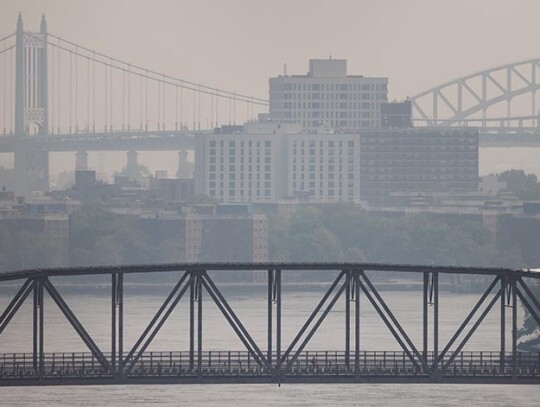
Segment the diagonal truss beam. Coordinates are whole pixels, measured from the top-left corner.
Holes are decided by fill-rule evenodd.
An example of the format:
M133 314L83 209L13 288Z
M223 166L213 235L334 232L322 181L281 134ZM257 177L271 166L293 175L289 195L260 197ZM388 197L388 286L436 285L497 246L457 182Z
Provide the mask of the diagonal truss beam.
M534 305L540 310L540 303L536 297L532 292L528 286L523 282L522 278L518 278L518 283L519 283L526 293L531 299Z
M42 280L44 287L67 319L83 341L104 369L108 371L111 369L110 363L82 325L56 289L49 280L46 278Z
M408 357L417 369L421 369L420 365L417 363L419 359L423 365L425 372L429 371L429 369L414 346L412 344L413 351L418 359L416 359L404 342L404 339L399 335L394 326L385 314L373 296L359 278L358 282L362 291L363 291L368 299L389 330ZM367 284L369 280L362 271L361 272L360 277L364 277ZM386 305L380 296L377 297L382 306ZM372 284L370 287L375 295L377 292ZM386 306L387 312L392 318L393 316ZM408 337L402 329L400 330L404 332L401 334L408 339ZM395 319L396 326L400 324Z
M218 307L241 341L252 356L261 367L267 367L267 360L262 352L234 312L222 294L205 271L202 275L202 283L205 288L214 302Z
M405 340L417 358L421 361L426 372L430 370L429 369L424 359L419 352L412 341L393 314L378 292L365 273L366 272L362 272L361 276L369 287L388 315L397 328L399 332Z
M504 290L504 286L509 283L505 281L499 289L496 295L492 299L482 313L479 318L474 324L467 334L463 339L446 363L445 363L443 367L443 371L447 369L461 351L468 341L491 310L496 302L498 301Z
M330 295L334 290L338 281L340 281L343 275L346 275L345 281L338 290L324 311L319 317L310 331L301 344L288 361L286 366L286 370L290 369L302 351L309 342L337 301L347 287L350 280L350 274L342 271L334 283L329 289L324 297L301 330L302 335L316 315L322 307ZM290 348L292 350L293 343L289 348L282 358L281 363L285 361ZM298 337L299 338L301 337L300 332Z
M129 363L129 365L126 373L131 372L136 363L150 344L170 315L189 287L190 287L194 277L191 272L185 272L160 308L128 354L120 368L121 369ZM184 283L189 274L190 276L189 280L185 285Z
M537 310L540 310L540 307L537 300L533 294L530 290L524 283L520 277L518 281L522 287L525 287L525 291L529 296L536 307L532 305L521 291L520 289L517 289L517 294L525 307L526 307L537 323L540 327L540 314L538 314Z
M345 271L341 271L316 307L293 340L285 352L284 352L279 361L279 366L285 361L305 332L314 319L321 309L344 275Z
M16 294L10 303L4 311L0 317L0 335L4 330L26 299L35 286L35 280L27 279L23 285Z
M480 299L475 305L465 319L461 325L452 337L443 350L439 355L436 361L436 364L443 360L444 357L454 343L461 334L470 321L485 301L488 296L496 285L501 279L501 277L497 276L486 290Z

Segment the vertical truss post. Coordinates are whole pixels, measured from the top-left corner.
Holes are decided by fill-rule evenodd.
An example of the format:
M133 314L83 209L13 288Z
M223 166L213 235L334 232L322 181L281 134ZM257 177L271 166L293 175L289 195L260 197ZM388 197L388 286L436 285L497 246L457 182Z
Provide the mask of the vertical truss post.
M275 278L276 300L276 350L277 372L279 380L281 379L281 368L282 364L281 345L281 292L282 288L281 277L281 270L275 270Z
M274 270L268 270L268 284L267 313L267 368L269 373L271 372L273 364L272 353L272 344L273 340L272 333L273 317L272 310L274 298L274 291L273 287L274 283Z
M500 366L501 370L504 370L505 364L505 346L506 348L505 342L506 336L505 331L506 323L505 318L506 320L506 302L505 295L506 277L501 277L501 286L502 292L501 290L500 309Z
M433 367L433 371L436 372L439 347L439 273L437 272L432 273L433 297L433 353L433 358L434 362Z
M40 281L36 278L33 290L33 368L36 373L38 372L38 349L39 327L39 303L38 296Z
M355 304L355 374L358 378L360 371L359 373L360 359L360 283L359 285L360 272L356 269L353 273Z
M194 273L190 272L190 289L189 322L189 364L191 371L194 367L194 328L195 320L194 315L195 309L194 311L195 299L195 286Z
M117 285L118 291L118 361L120 373L121 375L123 372L123 363L122 365L123 357L123 286L124 274L119 272L118 277Z
M427 363L428 353L428 303L429 301L428 296L430 276L428 272L424 272L423 275L423 349L422 356L425 364Z
M123 369L123 287L123 273L112 273L111 278L112 282L111 287L112 291L111 292L111 367L113 375L121 374Z
M35 280L33 291L33 359L34 372L38 374L40 378L43 377L44 371L44 320L43 282L41 278Z
M111 366L112 374L116 376L116 367L117 355L116 351L117 333L117 311L117 273L112 273L111 276Z
M198 304L197 315L198 322L197 323L197 350L198 356L197 369L198 377L202 376L202 339L203 341L202 332L203 325L202 316L203 318L202 311L202 271L197 271L196 287Z
M350 362L350 312L351 290L351 271L347 269L346 274L346 278L345 301L345 364L347 368L349 368Z
M44 290L43 283L44 282L40 281L39 286L38 296L39 312L39 350L38 348L39 354L39 376L43 378L44 372Z
M517 284L517 280L513 277L511 281L512 301L512 376L515 377L517 372L517 368L516 364L517 360Z

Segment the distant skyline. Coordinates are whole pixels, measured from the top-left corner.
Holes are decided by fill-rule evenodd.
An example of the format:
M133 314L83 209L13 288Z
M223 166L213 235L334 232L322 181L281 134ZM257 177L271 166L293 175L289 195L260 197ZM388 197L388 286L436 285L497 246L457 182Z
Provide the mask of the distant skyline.
M270 2L242 0L229 1L135 0L95 0L91 1L49 0L4 0L0 6L0 30L3 35L14 30L18 11L23 13L25 30L38 30L41 13L46 13L50 31L65 38L130 62L189 80L267 98L268 77L280 75L286 62L290 74L307 72L309 58L325 58L329 56L348 59L349 73L371 76L389 76L389 98L402 99L447 80L490 67L537 56L537 17L540 13L540 2L527 0L510 2L494 0L456 1L415 0L405 1L340 0L336 1L278 0Z

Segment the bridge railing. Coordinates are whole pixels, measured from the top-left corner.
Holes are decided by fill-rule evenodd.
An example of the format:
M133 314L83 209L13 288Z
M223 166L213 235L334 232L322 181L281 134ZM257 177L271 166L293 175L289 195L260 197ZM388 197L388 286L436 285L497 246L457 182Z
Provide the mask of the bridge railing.
M361 351L357 362L354 354L341 351L305 351L289 366L288 359L283 360L279 368L277 364L277 355L273 355L272 367L260 363L247 351L205 351L200 355L186 351L170 352L145 352L128 371L129 362L115 370L103 368L99 361L93 354L86 352L56 353L44 353L42 362L31 353L20 353L0 354L0 378L66 377L102 377L124 375L129 377L146 376L246 376L273 375L292 376L296 375L309 376L357 375L361 376L380 375L427 375L474 376L502 376L515 375L531 377L540 376L540 353L532 352L518 352L515 356L515 366L513 356L509 351L503 355L496 351L474 351L460 352L455 355L450 352L438 361L434 352L429 352L424 359L430 370L426 371L414 364L404 351ZM111 354L103 354L110 360Z

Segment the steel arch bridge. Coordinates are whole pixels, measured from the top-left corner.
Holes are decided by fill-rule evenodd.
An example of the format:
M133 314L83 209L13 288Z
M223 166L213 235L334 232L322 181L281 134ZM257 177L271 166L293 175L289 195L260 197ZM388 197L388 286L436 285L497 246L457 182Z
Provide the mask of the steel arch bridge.
M410 98L414 122L421 124L435 126L470 126L479 127L489 132L526 131L540 131L540 116L537 110L536 92L540 89L540 57L498 66L467 75L444 83L417 94ZM530 98L524 113L524 98ZM520 107L522 114L514 115L511 114ZM494 108L498 108L498 114L490 113Z
M32 326L33 351L28 353L0 353L0 386L25 385L190 383L375 383L540 383L540 351L523 351L518 348L517 321L518 299L540 326L540 301L529 285L540 278L540 272L510 269L353 263L187 263L183 264L167 264L26 270L0 274L0 282L18 283L19 289L0 316L0 342L4 338L3 333L28 297L33 297L33 312L26 317ZM100 275L110 277L110 347L104 349L97 344L58 290L58 277ZM124 278L133 273L178 273L172 281L170 293L133 345L126 348L124 337ZM265 344L244 325L211 275L231 271L256 271L267 274L264 297L267 303ZM305 322L290 342L282 341L282 329L287 326L282 317L282 273L300 272L324 271L334 278ZM439 339L439 275L483 275L489 285L448 341ZM423 339L418 344L399 320L372 281L373 273L395 272L422 276L422 322L416 327ZM189 348L149 352L149 346L184 295L189 303L189 316L183 331L189 338ZM214 303L246 349L207 350L207 338L203 334L207 304ZM45 330L61 335L66 334L44 316L55 304L88 348L87 352L46 353ZM399 345L399 351L364 350L360 334L369 335L360 321L364 306L360 306L360 297L364 297ZM307 350L307 346L330 312L344 307L344 344L340 350ZM500 307L500 347L493 352L482 349L464 352L463 348L497 303ZM511 317L507 319L507 309L511 309ZM506 344L506 336L511 336L510 344Z

